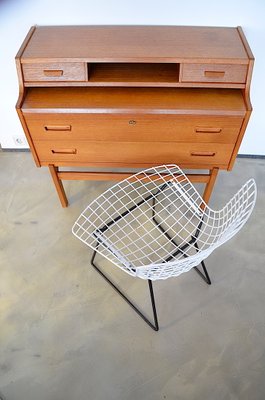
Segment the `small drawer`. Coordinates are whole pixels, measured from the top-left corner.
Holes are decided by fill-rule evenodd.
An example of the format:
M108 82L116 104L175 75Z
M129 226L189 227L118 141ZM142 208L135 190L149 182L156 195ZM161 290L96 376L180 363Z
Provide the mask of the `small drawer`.
M245 83L247 74L247 65L233 64L183 64L182 69L182 75L181 82L197 82L222 83L220 82L229 83Z
M128 115L88 114L52 114L40 113L30 114L24 113L25 119L32 138L34 140L43 140L47 141L56 140L73 140L127 142L176 142L211 143L235 143L237 139L243 121L243 117L229 116L185 116L181 115L177 116L167 115Z
M27 63L22 65L24 80L26 82L33 82L39 81L43 82L62 81L86 81L86 72L85 63L69 62L71 63Z
M34 144L40 160L43 166L50 163L58 165L67 163L71 164L80 163L84 165L94 163L109 164L114 163L129 164L144 164L175 163L183 165L208 166L218 166L225 169L228 166L234 146L230 144L211 144L203 143L199 144L193 143L178 143L156 142L142 143L144 142L126 142L116 143L110 142L60 141L49 142L41 141L36 141Z

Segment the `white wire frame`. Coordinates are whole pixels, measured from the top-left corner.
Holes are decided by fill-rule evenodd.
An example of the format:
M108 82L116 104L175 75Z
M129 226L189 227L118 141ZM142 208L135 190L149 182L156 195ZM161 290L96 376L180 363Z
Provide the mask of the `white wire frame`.
M139 172L116 184L95 199L80 215L74 224L72 230L73 234L84 243L130 275L144 279L157 280L177 276L198 265L218 247L234 236L241 229L248 219L255 205L257 193L256 185L253 179L248 180L223 208L217 211L210 208L184 173L177 165L162 165Z

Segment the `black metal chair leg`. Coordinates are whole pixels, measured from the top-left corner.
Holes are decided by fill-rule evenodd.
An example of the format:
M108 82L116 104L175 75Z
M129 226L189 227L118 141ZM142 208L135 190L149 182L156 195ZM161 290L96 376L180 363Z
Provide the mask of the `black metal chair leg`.
M94 261L96 256L96 250L95 250L92 256L91 260L91 264L95 269L112 287L134 310L153 330L158 331L159 329L157 314L153 289L152 282L151 280L148 280L149 289L150 293L150 298L152 307L154 322L153 324L148 318L144 316L140 310L134 305L118 287L109 279L95 263Z
M156 331L160 330L159 329L157 314L156 308L154 295L152 281L150 280L148 280L149 289L150 293L150 297L152 306L154 321L154 327L152 324L152 328Z
M196 271L201 277L208 285L211 285L211 280L210 278L204 262L203 260L201 263L204 273L204 274L197 268L199 267L194 267L194 268ZM197 252L199 249L196 241L194 244L196 248Z

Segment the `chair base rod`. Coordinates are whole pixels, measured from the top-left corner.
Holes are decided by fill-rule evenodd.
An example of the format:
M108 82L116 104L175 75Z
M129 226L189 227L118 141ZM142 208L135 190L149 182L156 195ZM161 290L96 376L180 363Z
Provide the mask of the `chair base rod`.
M97 253L95 249L91 260L91 264L94 268L112 287L130 306L154 331L158 331L159 329L155 300L152 282L151 280L148 280L149 290L150 294L150 298L152 307L154 323L151 322L128 298L114 283L110 280L94 262Z

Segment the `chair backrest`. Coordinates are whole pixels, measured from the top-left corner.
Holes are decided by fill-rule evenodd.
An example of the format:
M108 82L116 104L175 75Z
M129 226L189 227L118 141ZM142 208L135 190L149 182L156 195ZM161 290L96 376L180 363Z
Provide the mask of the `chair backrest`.
M227 203L222 209L215 211L208 207L205 218L205 227L208 223L211 230L210 234L211 242L208 238L207 244L217 247L233 237L243 226L247 221L251 214L255 205L257 196L257 188L254 179L249 179ZM201 241L201 247L203 250L203 244Z

